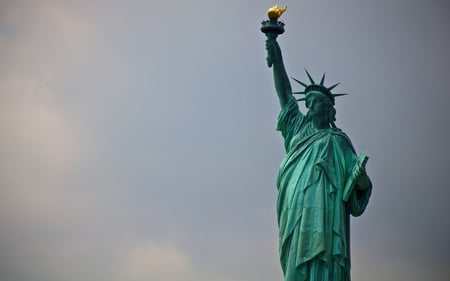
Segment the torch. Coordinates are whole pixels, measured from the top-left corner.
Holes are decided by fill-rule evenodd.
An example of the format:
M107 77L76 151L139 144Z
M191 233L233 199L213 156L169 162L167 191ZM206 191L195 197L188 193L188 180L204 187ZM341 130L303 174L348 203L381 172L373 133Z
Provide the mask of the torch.
M269 19L264 20L262 23L261 31L266 34L267 39L266 43L266 47L268 51L267 61L268 67L272 67L274 61L274 57L267 44L272 44L269 42L275 42L278 35L284 33L284 23L277 20L287 8L286 5L284 8L280 8L276 5L267 10L267 14Z
M272 36L275 38L280 34L284 33L284 23L280 21L278 21L278 19L282 14L282 13L286 11L287 7L280 8L276 5L267 10L267 14L269 19L264 20L262 23L261 31L266 34L267 37Z

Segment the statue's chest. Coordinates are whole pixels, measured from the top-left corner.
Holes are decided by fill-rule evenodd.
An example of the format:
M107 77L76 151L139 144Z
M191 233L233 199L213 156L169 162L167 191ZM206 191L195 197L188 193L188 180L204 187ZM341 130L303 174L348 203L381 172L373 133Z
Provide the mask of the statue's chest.
M306 149L304 148L312 149L316 151L321 151L327 148L330 144L332 136L330 129L318 130L313 130L309 128L304 128L306 129L301 130L296 134L292 138L290 142L290 147L293 149Z

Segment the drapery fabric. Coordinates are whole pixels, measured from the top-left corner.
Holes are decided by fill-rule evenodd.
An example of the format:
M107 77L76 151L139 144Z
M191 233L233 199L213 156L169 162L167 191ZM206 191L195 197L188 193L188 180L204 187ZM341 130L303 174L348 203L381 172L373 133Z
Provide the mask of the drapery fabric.
M284 273L285 281L350 281L350 264L349 219L350 215L357 216L361 215L364 211L368 202L372 187L370 180L367 187L357 188L356 174L355 170L359 169L357 156L349 139L341 130L334 128L316 130L306 116L299 111L297 102L292 96L290 100L282 109L278 118L277 130L281 131L284 140L286 155L280 167L277 179L278 196L277 203L277 212L279 231L279 251L281 265ZM347 186L353 187L348 190L344 201L344 189Z

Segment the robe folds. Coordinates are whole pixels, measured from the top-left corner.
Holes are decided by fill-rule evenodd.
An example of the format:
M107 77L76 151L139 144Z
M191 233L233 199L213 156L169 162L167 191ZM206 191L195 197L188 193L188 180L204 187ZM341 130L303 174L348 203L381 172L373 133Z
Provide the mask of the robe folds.
M361 168L361 163L348 137L339 129L331 128L318 130L314 129L309 119L299 111L297 102L292 96L290 101L283 107L278 119L277 130L281 131L285 143L286 155L280 167L277 179L278 196L277 203L277 214L279 230L279 251L281 265L284 273L285 281L350 281L349 216L360 216L364 211L368 202L372 187L370 182L362 189L356 187L357 170Z

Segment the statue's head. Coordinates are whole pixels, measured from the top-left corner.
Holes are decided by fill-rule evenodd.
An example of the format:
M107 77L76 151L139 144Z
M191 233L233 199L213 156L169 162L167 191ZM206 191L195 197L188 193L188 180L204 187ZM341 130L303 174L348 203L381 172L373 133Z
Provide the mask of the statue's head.
M336 94L332 94L331 90L335 88L339 83L336 84L330 87L325 87L324 84L325 75L324 73L320 82L321 83L316 84L307 70L305 69L307 75L311 83L312 84L308 85L294 78L293 79L300 84L306 88L303 92L295 92L292 94L302 94L305 96L296 101L306 101L306 106L309 110L307 115L311 118L327 118L327 122L332 124L335 120L335 116L336 112L334 108L335 97L339 96L346 95L345 93Z

